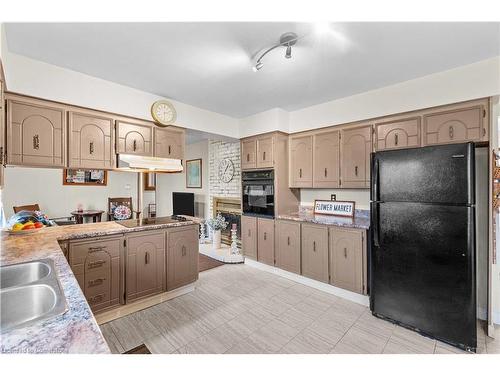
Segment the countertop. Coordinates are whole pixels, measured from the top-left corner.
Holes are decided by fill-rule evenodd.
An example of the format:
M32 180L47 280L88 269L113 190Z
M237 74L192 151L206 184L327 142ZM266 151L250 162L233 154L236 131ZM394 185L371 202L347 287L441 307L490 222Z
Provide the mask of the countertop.
M317 224L336 226L369 230L370 224L370 214L369 210L362 210L356 209L355 214L353 218L348 218L329 215L315 215L312 207L306 206L304 207L300 207L298 212L288 214L278 215L275 219L285 220L289 220L301 222L307 222Z
M115 222L105 222L52 227L47 227L37 233L26 235L10 235L4 232L0 233L0 264L5 265L47 258L53 259L58 277L67 301L68 311L62 315L43 321L39 321L27 327L11 330L1 334L0 349L2 353L111 353L88 304L70 267L58 243L62 240L89 238L115 234L122 234L132 232L158 229L195 224L196 220L189 217L187 221L133 228L127 228Z

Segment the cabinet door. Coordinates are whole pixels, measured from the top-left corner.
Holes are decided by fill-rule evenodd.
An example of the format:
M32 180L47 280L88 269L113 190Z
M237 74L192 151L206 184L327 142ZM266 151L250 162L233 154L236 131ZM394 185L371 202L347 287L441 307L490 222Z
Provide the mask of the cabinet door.
M109 118L83 114L74 112L69 112L69 168L84 168L109 169L114 167L113 158L114 152L112 139L113 133L113 119Z
M66 122L64 109L37 101L23 101L15 99L10 99L7 104L8 110L8 146L8 164L34 166L61 167L65 165Z
M364 274L363 269L363 235L361 230L346 229L340 228L330 228L330 262L331 278L330 283L338 287L358 293L363 293L363 278Z
M361 127L341 130L341 186L344 188L369 188L370 184L370 155L372 148L372 129L371 125Z
M4 137L5 131L5 112L3 96L3 83L0 79L0 190L4 185L4 169L5 159L4 161L5 155L5 141ZM1 62L0 64L0 70L1 68Z
M242 248L244 256L252 259L257 260L257 218L249 216L241 216L241 229L242 227L241 236Z
M289 187L293 188L308 187L312 187L312 170L313 166L312 159L312 136L310 135L304 136L292 137L290 140L290 180Z
M173 290L185 285L195 282L198 278L199 245L198 238L198 225L187 226L170 229L167 232L167 290Z
M165 158L180 159L184 159L185 135L184 130L175 128L167 128L163 129L156 128L154 129L155 145L154 156L159 157Z
M147 232L127 236L127 279L126 277L127 301L128 301L161 292L164 288L165 252L165 236L164 231L152 232Z
M276 261L276 266L287 271L300 274L301 253L300 234L300 223L288 221L276 220L276 247L275 251Z
M415 147L420 147L420 117L414 117L416 118L399 119L399 120L380 123L375 124L376 134L376 150L396 149Z
M339 131L333 131L331 132L318 134L314 135L314 158L313 187L320 188L338 188L340 181L340 146Z
M269 219L257 218L257 236L258 240L257 247L257 260L263 263L274 266L274 219Z
M320 225L302 224L302 246L301 261L302 275L316 280L328 283L329 281L329 264L328 260L329 256L328 249L328 227Z
M424 145L428 145L452 143L460 143L470 141L479 141L487 139L487 124L483 122L483 117L487 115L485 109L481 104L467 108L462 108L430 114L424 116Z
M256 168L257 164L256 165L256 160L257 148L255 139L251 139L247 140L241 141L241 169L247 169Z
M273 143L273 136L269 136L262 138L258 138L256 142L257 146L257 168L270 168L274 166Z
M152 156L152 137L153 131L152 126L130 123L121 121L117 121L116 126L116 140L117 142L116 149L118 153L132 154L146 156Z

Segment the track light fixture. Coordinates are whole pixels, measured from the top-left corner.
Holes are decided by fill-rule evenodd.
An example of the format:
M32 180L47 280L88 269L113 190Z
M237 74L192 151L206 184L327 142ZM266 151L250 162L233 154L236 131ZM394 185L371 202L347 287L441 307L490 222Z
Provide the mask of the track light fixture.
M266 54L275 49L281 46L286 47L285 58L290 59L292 56L292 46L296 44L298 38L297 34L291 32L287 32L289 33L282 34L280 38L279 43L275 45L263 52L257 60L255 66L254 64L253 71L255 72L259 70L263 67L263 62L261 61Z

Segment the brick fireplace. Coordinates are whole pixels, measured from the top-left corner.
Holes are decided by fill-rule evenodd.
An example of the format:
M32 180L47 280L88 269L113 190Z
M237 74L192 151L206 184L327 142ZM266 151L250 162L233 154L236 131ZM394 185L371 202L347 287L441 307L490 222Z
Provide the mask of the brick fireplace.
M239 248L241 248L241 201L239 198L227 197L213 197L213 208L212 212L214 217L219 213L224 217L229 224L226 229L221 232L221 240L223 244L231 245L231 227L234 222L237 226L237 243Z

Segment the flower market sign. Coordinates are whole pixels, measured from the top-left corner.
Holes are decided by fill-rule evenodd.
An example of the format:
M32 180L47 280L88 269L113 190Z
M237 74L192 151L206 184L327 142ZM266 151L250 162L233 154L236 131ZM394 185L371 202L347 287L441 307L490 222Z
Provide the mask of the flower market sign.
M337 201L319 200L315 200L314 209L314 214L323 214L339 216L346 217L353 217L355 209L355 201Z

